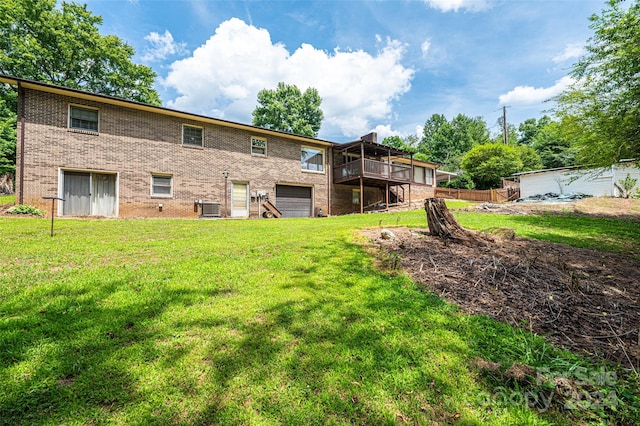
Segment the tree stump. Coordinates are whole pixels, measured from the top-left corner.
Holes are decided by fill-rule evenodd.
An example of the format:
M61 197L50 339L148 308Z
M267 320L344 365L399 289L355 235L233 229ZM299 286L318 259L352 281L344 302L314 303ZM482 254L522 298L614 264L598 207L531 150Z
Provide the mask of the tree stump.
M473 233L461 227L455 218L448 209L443 199L435 198L427 198L425 201L425 208L427 216L427 222L430 234L443 239L467 245L475 246L480 245L485 246L486 242L479 238Z

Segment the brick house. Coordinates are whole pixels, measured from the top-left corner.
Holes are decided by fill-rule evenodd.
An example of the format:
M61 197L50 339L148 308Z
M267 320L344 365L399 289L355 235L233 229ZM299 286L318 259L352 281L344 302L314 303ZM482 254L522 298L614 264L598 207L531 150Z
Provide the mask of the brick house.
M202 215L241 217L258 217L267 209L288 218L364 211L364 207L384 203L402 203L432 195L436 165L414 161L411 154L378 145L371 135L350 144L343 144L291 134L91 93L0 75L0 82L18 86L18 128L16 182L17 202L46 209L51 206L42 196L57 196L66 200L58 204L57 216L156 217L198 217ZM357 161L364 166L357 170L354 165L345 166L344 160ZM349 166L350 179L345 181L340 173ZM360 157L354 148L361 145Z

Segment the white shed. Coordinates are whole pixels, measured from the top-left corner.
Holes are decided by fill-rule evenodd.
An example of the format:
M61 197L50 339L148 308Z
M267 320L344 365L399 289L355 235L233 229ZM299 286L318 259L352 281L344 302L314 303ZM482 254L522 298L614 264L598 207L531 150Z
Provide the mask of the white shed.
M521 197L525 198L540 194L553 193L561 194L574 193L580 193L593 196L622 196L620 181L625 179L628 173L632 178L638 179L636 188L640 182L640 170L633 161L627 160L608 168L602 168L596 169L579 166L523 172L514 175L520 182Z

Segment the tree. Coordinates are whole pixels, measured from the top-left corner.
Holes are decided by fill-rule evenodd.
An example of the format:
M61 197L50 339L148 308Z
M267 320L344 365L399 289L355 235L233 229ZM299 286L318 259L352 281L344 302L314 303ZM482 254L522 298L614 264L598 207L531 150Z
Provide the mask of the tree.
M474 182L476 188L482 190L500 187L502 178L517 172L525 170L523 159L527 162L527 167L536 166L534 152L531 148L508 145L501 143L492 143L477 146L471 149L462 159L462 166Z
M575 165L575 150L572 146L572 138L563 128L561 122L552 121L538 131L532 139L531 145L539 155L544 168L557 168Z
M134 64L131 60L135 50L114 35L103 36L98 32L103 18L94 15L83 5L64 2L57 8L55 0L1 0L0 5L0 73L25 79L54 84L156 105L161 105L160 96L153 87L156 74L150 67ZM15 158L16 140L15 136L17 95L14 88L0 85L0 171L12 173L15 168Z
M423 131L423 137L418 146L418 151L426 155L429 160L441 164L443 170L459 170L462 156L477 144L482 144L489 141L489 133L486 127L486 123L480 117L472 118L460 113L450 122L441 114L433 114L426 122Z
M518 128L512 124L508 123L507 124L508 145L515 145L519 143L519 139ZM501 115L496 122L496 126L501 130L493 138L491 142L494 143L500 143L504 144L504 119Z
M161 104L160 98L153 86L156 74L150 67L134 64L131 59L135 52L132 47L113 35L101 36L98 28L102 23L102 17L93 15L84 5L64 2L56 9L56 0L3 0L0 4L0 72L4 74L127 99L157 105Z
M263 89L258 94L258 105L253 112L253 125L265 128L311 137L317 137L324 115L320 107L322 99L315 88L307 88L303 94L298 87L280 82L275 90Z
M16 151L16 127L17 125L16 114L10 110L6 100L0 98L0 176L7 174L14 175L15 171Z
M592 22L590 28L595 32L588 42L586 48L587 53L573 66L571 73L576 82L556 98L557 103L556 112L567 124L572 126L572 131L576 137L577 158L580 163L608 166L624 158L640 158L640 83L640 60L640 0L635 0L629 4L620 0L608 0L609 8L602 11L600 16L594 15L590 18Z
M545 114L544 116L538 119L532 118L527 119L518 126L518 134L519 132L518 144L523 145L529 145L529 146L533 143L534 139L539 132L546 126L551 122L551 118Z
M417 152L417 137L414 135L410 135L404 138L395 135L393 136L389 136L383 139L382 144L383 145L397 149L402 150L413 153Z

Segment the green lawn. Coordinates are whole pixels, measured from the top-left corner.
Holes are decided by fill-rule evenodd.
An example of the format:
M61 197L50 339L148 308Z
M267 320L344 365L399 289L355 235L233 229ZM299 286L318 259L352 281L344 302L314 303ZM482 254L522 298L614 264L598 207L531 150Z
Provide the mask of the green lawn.
M0 195L0 206L7 205L14 205L15 203L15 199L16 199L15 195Z
M359 244L355 230L368 226L426 227L424 211L391 214L363 215L316 219L229 221L183 220L56 220L56 237L50 238L48 219L0 218L0 241L4 250L0 275L0 424L285 424L540 424L572 424L579 421L633 423L639 419L637 387L618 372L618 380L598 390L617 393L602 406L560 412L527 406L532 396L543 395L545 383L524 388L518 381L502 381L477 369L478 360L498 362L505 370L515 362L564 374L583 368L590 372L614 367L595 365L549 346L542 339L483 317L465 315L435 296L421 291L406 276L376 270L373 255ZM519 235L544 236L544 228L563 235L564 219L543 216L530 222L511 217L460 212L456 214L465 226L480 228L499 225L513 227ZM638 249L637 230L618 220L619 231L602 224L613 242L624 236L623 245ZM594 221L583 231L567 232L564 243L590 244L589 229L598 226Z

